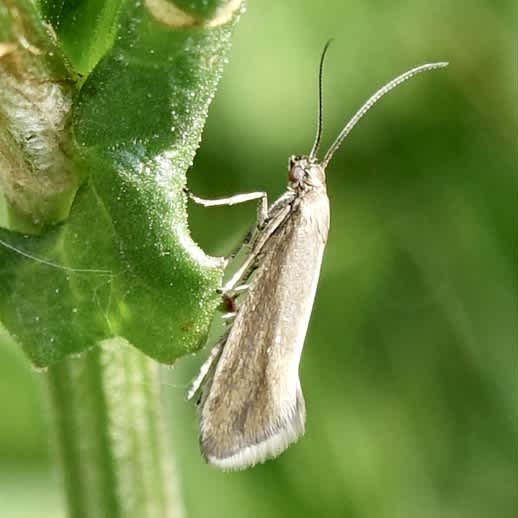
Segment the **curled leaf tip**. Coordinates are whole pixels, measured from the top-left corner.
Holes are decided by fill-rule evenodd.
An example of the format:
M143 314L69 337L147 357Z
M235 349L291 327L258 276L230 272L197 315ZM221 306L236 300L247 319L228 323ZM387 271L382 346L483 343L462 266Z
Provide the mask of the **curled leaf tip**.
M230 21L234 16L240 12L243 4L243 0L229 0L223 3L216 8L209 18L204 18L198 17L184 10L167 0L145 0L145 5L152 16L159 22L170 27L182 28L193 27L199 27L210 28L223 25Z

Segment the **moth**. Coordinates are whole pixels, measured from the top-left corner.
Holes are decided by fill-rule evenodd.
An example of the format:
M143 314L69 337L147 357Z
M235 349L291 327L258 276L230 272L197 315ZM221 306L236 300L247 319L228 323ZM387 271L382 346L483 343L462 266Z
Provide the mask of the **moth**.
M330 42L328 40L321 54L318 79L317 131L313 145L308 155L294 155L289 158L287 191L269 207L266 193L256 192L215 200L204 200L189 193L192 200L205 206L230 205L251 200L259 200L257 224L253 233L244 245L248 251L242 264L222 288L227 326L223 336L214 347L189 390L188 399L199 393L200 442L201 452L208 463L222 469L234 470L243 469L277 456L305 432L305 405L299 378L299 364L317 287L322 260L328 234L330 213L326 185L326 167L347 135L368 110L383 96L397 86L417 74L446 66L444 62L426 64L407 71L380 88L366 101L342 130L321 161L317 157L323 129L322 116L323 106L322 83L324 61Z

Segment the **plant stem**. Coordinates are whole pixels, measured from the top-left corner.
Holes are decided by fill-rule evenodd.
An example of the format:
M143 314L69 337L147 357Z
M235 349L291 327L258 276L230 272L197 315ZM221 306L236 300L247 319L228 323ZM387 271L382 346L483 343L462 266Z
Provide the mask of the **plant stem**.
M61 458L63 479L70 518L179 518L183 513L175 483L171 457L167 451L160 400L159 365L123 341L114 339L106 341L77 357L70 357L49 368L47 376L56 432L56 445Z

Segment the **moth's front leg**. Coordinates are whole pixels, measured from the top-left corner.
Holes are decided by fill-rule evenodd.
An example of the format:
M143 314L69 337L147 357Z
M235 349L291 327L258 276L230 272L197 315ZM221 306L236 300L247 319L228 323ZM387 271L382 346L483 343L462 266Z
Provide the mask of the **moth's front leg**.
M226 259L227 263L239 254L251 241L256 230L263 229L268 217L268 201L266 192L255 192L235 195L229 197L210 200L198 197L191 193L187 188L183 190L193 202L205 207L230 206L248 202L249 201L259 200L257 207L257 219L255 229L251 230L244 239L229 255Z
M257 217L257 226L262 227L267 218L268 210L267 192L255 192L233 195L233 196L211 200L198 197L191 193L188 189L184 189L189 198L196 203L205 207L226 206L231 206L251 201L258 200Z

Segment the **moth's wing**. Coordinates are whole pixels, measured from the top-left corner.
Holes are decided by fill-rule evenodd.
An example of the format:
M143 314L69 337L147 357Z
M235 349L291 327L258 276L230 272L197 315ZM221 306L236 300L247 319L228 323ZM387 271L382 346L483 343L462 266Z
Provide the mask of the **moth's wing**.
M268 224L260 232L256 227L254 231L250 231L251 236L250 241L246 244L240 245L249 247L250 251L249 255L233 276L230 282L226 285L228 289L233 289L238 283L247 282L255 269L254 265L262 251L265 245L290 214L292 209L292 203L295 198L294 193L288 191L276 201L270 208L268 216ZM220 356L222 349L228 338L229 330L228 329L222 337L212 348L208 357L201 367L198 374L191 384L187 394L187 399L192 399L202 386L206 384L206 378L211 377L216 363Z
M208 462L226 469L242 469L277 455L304 432L305 407L298 376L300 357L315 294L328 229L329 211L327 196L321 192L320 196L305 197L286 221L272 235L262 250L259 265L251 281L249 291L230 330L217 363L207 379L203 392L200 410L200 442L202 451Z
M196 378L192 381L187 393L187 398L188 400L192 399L202 386L206 378L214 367L221 353L222 348L227 338L228 333L227 332L212 348L206 360L202 365Z

